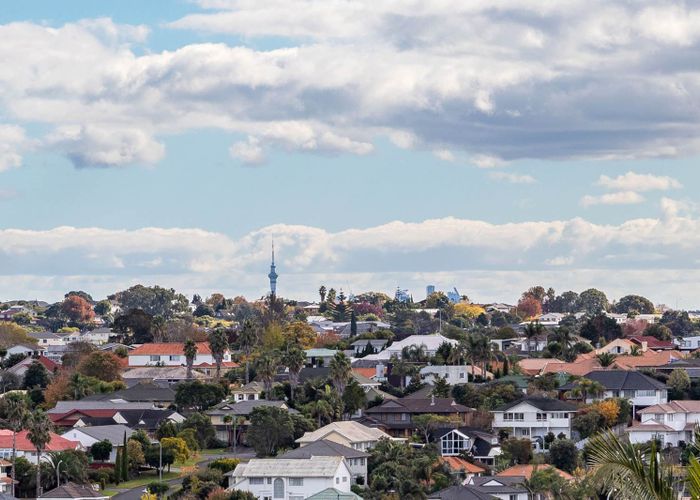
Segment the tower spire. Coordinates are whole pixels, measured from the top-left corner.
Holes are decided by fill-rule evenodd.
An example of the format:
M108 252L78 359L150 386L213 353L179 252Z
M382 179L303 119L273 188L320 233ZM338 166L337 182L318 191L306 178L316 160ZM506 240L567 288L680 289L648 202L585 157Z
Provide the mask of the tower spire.
M275 259L274 242L274 238L272 241L272 254L270 270L268 277L270 281L270 290L272 296L276 295L276 284L278 276L276 270Z

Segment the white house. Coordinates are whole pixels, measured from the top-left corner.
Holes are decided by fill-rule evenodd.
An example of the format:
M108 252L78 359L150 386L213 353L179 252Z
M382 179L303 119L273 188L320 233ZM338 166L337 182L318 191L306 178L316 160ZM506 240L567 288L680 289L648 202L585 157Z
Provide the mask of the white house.
M494 417L492 425L493 431L505 430L509 432L511 437L528 438L536 445L537 449L543 448L545 438L550 432L557 436L562 434L567 438L571 438L571 430L572 420L577 410L573 404L555 399L540 397L525 397L502 406L491 412Z
M517 476L475 476L468 480L466 487L484 495L503 500L528 500L530 497L528 490L524 485L526 478ZM469 497L460 497L464 499Z
M113 425L77 427L72 428L63 434L63 437L69 440L79 442L84 449L88 449L94 444L105 440L110 442L113 447L108 462L114 463L118 448L123 446L124 436L128 439L136 432L124 425Z
M338 456L333 457L315 456L308 459L252 459L248 462L237 465L234 471L227 473L229 481L229 490L239 490L251 492L256 498L263 500L281 499L290 500L303 500L327 488L334 488L342 492L351 492L352 476L344 457Z
M550 312L551 313L542 314L538 319L539 323L544 326L558 326L560 323L567 315L562 313Z
M430 384L434 384L437 378L445 378L448 384L453 385L467 383L468 379L474 376L482 376L483 374L481 367L467 365L429 365L420 369L420 374L425 381ZM486 371L486 379L493 379L493 374Z
M630 400L633 408L633 413L642 408L667 402L667 386L661 382L637 371L619 370L598 370L587 373L584 378L600 383L605 390L602 394L587 394L586 403L601 399L622 397ZM566 393L575 387L575 382L562 386L557 390Z
M412 335L400 341L395 342L379 353L366 356L362 359L369 360L388 360L394 355L401 357L402 351L405 348L417 347L422 348L427 356L434 356L439 348L444 342L456 346L458 342L438 334L431 335Z
M678 446L679 442L692 443L694 436L694 427L700 423L700 401L688 400L676 400L667 403L650 406L638 412L641 422L626 429L631 443L638 444L654 439L660 440L663 446L669 445Z
M55 333L46 331L40 332L31 332L27 335L32 338L35 339L40 347L55 346L64 346L66 343L66 339L63 337Z
M0 493L10 494L12 491L12 481L10 476L9 471L12 465L11 462L1 459L0 460Z
M186 359L184 353L184 343L149 343L140 346L128 353L128 366L132 367L155 366L181 366L186 365ZM197 353L194 359L193 367L210 367L214 365L215 361L208 342L196 342ZM238 365L232 362L230 352L226 350L223 357L222 368L232 368Z
M281 459L308 459L314 456L340 456L344 458L350 470L353 480L353 484L360 484L364 485L368 483L367 466L367 461L370 456L369 452L360 451L329 440L320 440L292 450L277 457Z
M37 356L45 354L45 347L41 347L36 345L28 344L18 344L7 348L7 351L5 357L11 356L15 354L19 354L25 356Z
M480 430L463 427L455 428L440 429L433 433L438 443L441 456L446 457L454 457L459 456L463 453L471 454L474 459L482 463L493 466L495 458L501 454L501 449L499 443L498 437Z
M679 337L674 339L674 343L679 350L686 351L692 351L700 348L700 336L689 336L687 337Z
M356 450L365 451L369 450L381 439L392 439L389 435L381 430L376 428L369 427L354 421L337 421L329 424L314 431L307 432L296 441L301 447L320 440L327 440L332 441Z
M50 440L44 448L42 454L42 460L46 459L47 453L52 451L81 450L82 448L79 442L66 439L51 431L50 436ZM20 431L16 436L16 449L18 457L24 457L33 464L37 464L37 457L36 448L28 438L28 430ZM0 428L0 459L8 460L12 457L13 445L13 431Z

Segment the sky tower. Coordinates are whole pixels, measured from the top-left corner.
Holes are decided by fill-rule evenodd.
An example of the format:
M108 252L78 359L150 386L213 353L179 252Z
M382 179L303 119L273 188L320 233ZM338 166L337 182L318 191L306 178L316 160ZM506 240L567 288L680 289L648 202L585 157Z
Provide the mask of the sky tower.
M272 258L271 262L270 271L268 275L270 282L270 287L271 295L276 295L276 284L278 276L276 272L274 248L274 240L272 243Z

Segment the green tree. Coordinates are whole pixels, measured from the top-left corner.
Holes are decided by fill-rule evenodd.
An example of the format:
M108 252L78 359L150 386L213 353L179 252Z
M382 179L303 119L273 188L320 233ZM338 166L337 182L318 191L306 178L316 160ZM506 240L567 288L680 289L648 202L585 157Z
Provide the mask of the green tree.
M13 497L14 496L16 476L15 478L17 454L17 449L16 438L18 433L29 423L30 415L26 400L20 397L11 397L11 395L6 395L3 399L5 420L8 426L13 433L12 450L12 465L11 472Z
M347 385L350 380L352 375L351 364L349 359L343 352L337 352L331 360L329 364L330 376L331 381L338 394L343 394Z
M277 374L279 363L278 352L267 352L258 358L256 365L257 376L262 381L267 399L272 399L272 388L274 379Z
M228 337L225 330L221 328L217 328L209 335L209 344L216 366L216 377L218 381L221 376L221 366L225 354L229 348Z
M586 312L591 315L595 315L599 314L603 311L609 310L609 303L605 293L596 289L592 288L584 291L579 295L577 306L578 310Z
M292 346L283 354L282 363L288 368L290 385L291 390L290 395L290 399L293 403L294 399L295 391L299 381L299 375L305 364L306 360L306 355L304 351L298 347Z
M201 443L202 448L209 446L216 436L216 432L212 424L210 417L201 413L194 413L189 415L181 425L181 429L183 430L191 428L195 430L198 442Z
M570 392L570 396L574 398L580 398L585 403L590 396L594 399L603 394L605 390L604 386L598 382L585 378L580 378L574 382L574 386Z
M357 327L357 319L354 309L351 313L350 322L350 334L351 338L356 336L358 332Z
M559 439L552 442L549 448L550 463L555 467L570 473L572 473L577 466L578 460L578 452L575 443L569 439Z
M238 338L239 346L245 355L245 360L246 364L245 371L245 382L247 385L250 381L250 366L249 366L251 354L260 341L260 333L258 328L250 319L246 319L243 324L241 331Z
M648 299L639 295L626 295L618 300L614 306L614 312L620 314L652 314L655 312L655 308L652 302Z
M667 383L670 388L682 399L684 392L690 388L691 383L690 378L687 371L680 368L675 368L671 373L668 379Z
M159 286L147 287L141 285L137 285L125 290L117 293L115 297L120 304L123 310L140 309L148 314L152 316L161 316L168 319L180 314L188 312L188 308L189 302L185 296L177 293L174 289L167 289Z
M602 367L608 367L612 365L616 359L616 355L612 353L608 352L603 352L595 356Z
M258 456L274 456L280 448L293 444L294 430L294 424L289 414L286 410L276 407L264 406L255 408L250 415L250 424L247 436L248 440L253 446Z
M80 374L107 382L121 380L120 372L122 368L120 359L116 354L106 351L94 351L82 359L78 365L77 370Z
M178 408L182 410L197 411L205 411L222 401L225 397L225 389L219 384L209 383L205 383L198 380L193 380L186 382L181 382L176 386L175 403Z
M506 459L511 465L520 464L529 464L533 457L532 450L532 443L529 438L520 439L512 437L502 442L501 447L503 453Z
M27 437L36 450L37 456L37 463L41 464L41 455L42 451L51 440L52 423L47 414L43 410L37 409L30 414L27 424L28 430ZM36 466L36 498L39 498L41 494L41 468Z
M100 461L104 461L108 460L113 449L113 445L107 440L97 442L90 447L90 454L95 460Z
M196 343L191 339L187 339L184 344L183 350L186 362L187 370L187 379L190 380L192 379L192 372L194 361L196 357L198 348Z
M49 382L49 374L43 365L37 361L33 361L26 370L24 377L23 384L24 388L29 389L36 387L39 387L45 389Z

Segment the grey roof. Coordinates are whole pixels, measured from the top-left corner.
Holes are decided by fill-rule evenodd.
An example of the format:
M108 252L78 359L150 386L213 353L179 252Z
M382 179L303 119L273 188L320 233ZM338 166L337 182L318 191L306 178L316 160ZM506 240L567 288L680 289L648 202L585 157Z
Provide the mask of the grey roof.
M63 414L75 410L117 410L121 412L123 410L145 410L154 408L152 403L134 402L93 401L79 400L80 401L58 401L55 407L47 411L50 414Z
M327 488L313 495L309 496L306 500L363 500L363 498L352 492L345 492L338 490L334 488Z
M42 494L39 498L108 498L107 496L94 490L90 487L85 485L81 485L71 482L69 482Z
M354 347L360 346L364 348L369 343L373 348L382 347L387 344L388 340L386 339L363 339L361 340L357 340L350 345Z
M528 491L523 484L526 479L524 476L479 476L471 478L469 486L471 486L475 490L482 493L507 494L527 493ZM485 485L491 482L501 483L488 486Z
M156 384L151 381L144 381L125 389L111 393L103 394L97 394L84 399L95 401L107 401L120 399L129 402L174 402L175 398L175 391L169 387L164 387Z
M122 375L122 379L165 380L163 379L177 380L187 380L187 368L183 366L176 366L174 367L136 367L126 370ZM206 379L211 378L196 370L193 370L192 377L196 379Z
M455 485L435 492L428 495L427 499L454 500L492 500L496 497L480 491L476 488L472 486Z
M494 411L500 412L501 411L505 411L522 403L527 403L543 411L564 411L573 412L577 411L577 407L570 403L556 399L541 397L525 397L497 407Z
M106 440L115 445L121 445L123 442L125 432L127 437L128 438L133 435L135 431L125 425L115 424L116 425L93 426L83 427L76 429L81 432L100 441Z
M283 401L257 400L246 400L235 403L227 402L220 403L206 412L207 415L237 415L246 416L250 414L255 408L268 406L285 409L291 413L298 413L296 410L288 408L287 404Z
M366 414L397 413L464 413L474 411L463 405L458 404L451 398L402 398L400 399L390 400L386 401L380 405L366 410Z
M598 382L608 390L664 390L668 387L661 382L645 375L637 371L619 370L597 370L588 373L583 377L590 380ZM559 388L560 391L571 390L575 385L575 383L570 383Z
M176 411L172 410L156 408L149 408L151 409L140 410L136 409L132 410L120 410L119 413L127 422L127 426L139 429L156 430L163 421L180 415Z
M39 332L29 332L28 335L29 336L35 339L60 339L61 337L55 333L53 332L46 331L43 331Z
M252 459L248 462L239 464L234 471L227 473L235 478L262 477L276 476L280 477L333 477L338 469L339 465L344 461L343 457L337 456L331 457L312 457L308 459Z
M370 454L343 445L332 441L323 439L323 440L316 441L299 448L291 450L284 454L277 457L283 459L307 459L313 456L341 456L347 459L354 458L365 458L370 456Z

